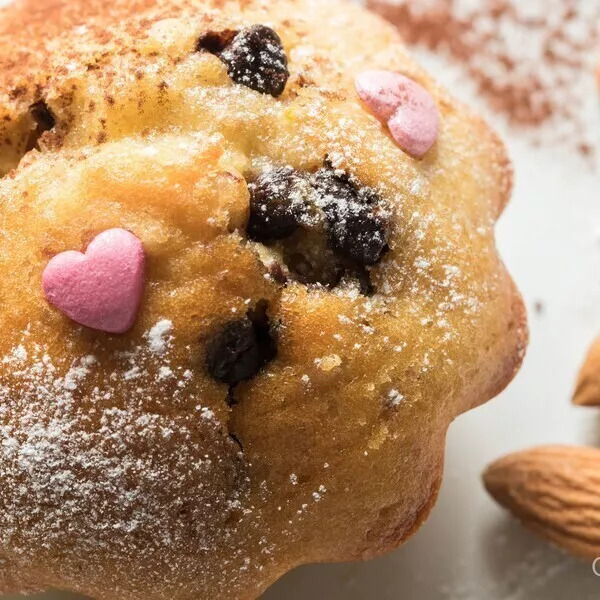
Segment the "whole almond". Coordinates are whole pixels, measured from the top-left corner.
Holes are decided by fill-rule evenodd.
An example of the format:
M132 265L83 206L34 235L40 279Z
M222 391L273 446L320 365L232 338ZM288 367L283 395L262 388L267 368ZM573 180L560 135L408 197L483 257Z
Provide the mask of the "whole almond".
M600 406L600 338L595 341L590 350L579 376L573 401L576 405L583 406Z
M600 449L555 446L538 448L508 456L491 465L483 476L485 485L490 495L523 523L527 528L572 554L589 559L600 557Z

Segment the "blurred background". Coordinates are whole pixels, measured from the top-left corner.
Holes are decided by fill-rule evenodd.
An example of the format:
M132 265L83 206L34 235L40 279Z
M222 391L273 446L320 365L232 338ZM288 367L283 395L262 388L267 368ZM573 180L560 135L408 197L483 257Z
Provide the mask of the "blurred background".
M598 157L600 92L596 80L596 68L600 61L600 0L372 0L371 5L397 23L426 67L458 97L487 117L507 141L516 169L515 197L498 226L498 245L529 306L532 342L522 372L506 393L493 402L461 418L449 431L446 476L439 502L427 524L408 545L388 557L365 564L305 567L288 575L265 595L265 600L410 600L596 600L600 595L600 578L595 576L590 565L571 559L528 534L489 499L481 484L481 471L492 461L509 452L541 444L570 443L600 445L600 412L572 407L570 401L578 369L592 340L600 333L600 211ZM65 600L74 596L49 594L43 599Z

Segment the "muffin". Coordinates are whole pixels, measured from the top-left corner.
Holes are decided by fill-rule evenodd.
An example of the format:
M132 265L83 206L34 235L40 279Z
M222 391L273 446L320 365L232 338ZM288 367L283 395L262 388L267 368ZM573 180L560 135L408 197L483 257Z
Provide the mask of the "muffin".
M0 298L0 470L0 593L62 588L105 600L251 600L287 571L304 563L369 559L395 549L419 527L433 506L441 480L445 434L454 417L496 396L511 380L522 362L527 336L523 303L495 249L493 228L511 193L511 170L504 148L486 124L457 103L413 62L393 28L357 6L336 1L196 0L21 0L0 12Z

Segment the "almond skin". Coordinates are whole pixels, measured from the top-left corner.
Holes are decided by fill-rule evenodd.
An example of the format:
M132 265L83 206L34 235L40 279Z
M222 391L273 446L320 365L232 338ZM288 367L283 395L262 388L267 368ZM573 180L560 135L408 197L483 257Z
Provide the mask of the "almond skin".
M580 372L573 401L577 406L600 406L600 338L598 338L591 347L585 362Z
M485 487L493 498L507 509L529 529L573 555L592 560L600 556L600 450L592 448L556 446L548 446L510 455L491 465L483 476Z

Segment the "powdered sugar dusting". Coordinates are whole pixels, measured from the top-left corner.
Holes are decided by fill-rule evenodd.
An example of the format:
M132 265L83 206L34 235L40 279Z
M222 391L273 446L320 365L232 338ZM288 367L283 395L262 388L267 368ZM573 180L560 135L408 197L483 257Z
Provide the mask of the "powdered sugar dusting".
M11 369L3 375L0 391L0 453L5 503L0 515L0 547L8 548L25 569L29 564L50 564L76 584L83 572L82 590L96 578L106 577L108 567L122 581L138 575L135 570L128 571L128 559L146 557L148 567L157 561L171 564L173 581L160 583L175 587L185 584L185 577L198 578L206 567L205 559L220 541L213 536L227 534L223 524L238 507L249 489L239 448L225 434L212 409L200 405L182 414L168 409L192 390L192 376L170 364L169 347L174 337L172 322L162 319L145 335L146 345L117 354L118 370L105 372L106 357L86 355L67 364L42 345L30 342L26 335L1 361ZM151 410L145 403L151 389L159 397L161 387L176 381L176 387L162 393L170 401L160 410ZM134 582L140 590L152 583L151 573L146 581ZM157 355L161 364L155 365Z
M154 326L145 336L149 343L149 350L156 355L163 355L167 350L172 340L170 334L173 327L172 322L166 319L162 319L155 324Z

